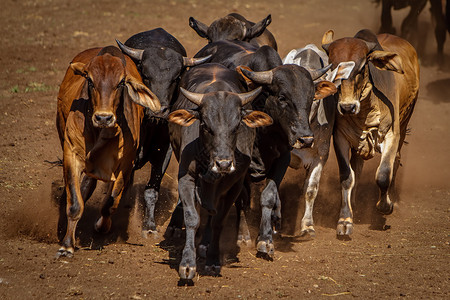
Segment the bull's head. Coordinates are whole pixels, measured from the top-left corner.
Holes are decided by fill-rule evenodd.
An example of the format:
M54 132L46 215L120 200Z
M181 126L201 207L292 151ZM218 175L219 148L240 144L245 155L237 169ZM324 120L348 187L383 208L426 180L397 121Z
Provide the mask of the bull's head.
M127 73L126 67L124 59L107 52L108 50L115 54L114 50L109 49L102 51L88 63L76 62L71 63L70 67L76 75L83 76L86 80L82 89L81 98L88 99L91 101L93 111L92 116L93 126L101 128L109 128L115 126L117 119L116 113L123 98L128 97L136 103L154 111L159 111L160 105L158 98L137 78ZM120 55L122 55L119 50L115 48Z
M239 67L243 74L257 84L266 86L270 96L266 101L265 108L269 115L280 125L288 140L290 145L295 148L311 147L314 140L314 137L309 125L309 116L313 99L321 99L333 94L337 91L333 83L326 81L321 81L315 85L313 80L320 77L326 72L327 68L315 73L313 79L307 70L296 65L291 64L277 67L269 71L255 72L245 68Z
M334 32L330 30L325 33L322 39L322 46L327 52L333 69L343 62L353 62L354 66L348 79L342 80L339 92L339 97L337 109L341 115L354 115L359 113L360 109L360 102L369 97L372 90L372 83L370 77L369 61L377 68L381 70L388 70L403 73L401 58L395 53L382 50L375 35L371 32L367 30L362 30L356 34L354 38L344 38L333 41Z
M194 29L200 37L206 38L210 42L214 42L222 40L235 40L248 41L261 35L269 24L271 23L271 15L269 15L264 19L257 23L251 26L247 26L244 22L231 15L216 20L208 26L192 17L189 18L189 26Z
M265 113L258 111L245 110L243 107L257 97L261 90L261 87L250 92L240 94L229 92L213 92L204 94L194 93L181 88L181 92L187 99L200 107L196 111L183 109L176 110L169 115L169 121L182 126L191 126L196 120L200 120L200 137L203 146L209 150L208 155L210 159L209 168L212 172L224 174L232 173L235 169L236 163L234 153L236 149L237 136L242 123L251 128L266 126L272 124L272 119Z
M171 101L178 84L178 80L183 70L187 67L192 67L206 62L211 56L196 58L192 58L183 56L175 50L169 48L157 46L144 49L138 49L126 46L116 39L117 43L122 52L128 55L136 62L139 72L142 77L144 84L156 94L161 103L161 110L155 117L166 118L169 112Z

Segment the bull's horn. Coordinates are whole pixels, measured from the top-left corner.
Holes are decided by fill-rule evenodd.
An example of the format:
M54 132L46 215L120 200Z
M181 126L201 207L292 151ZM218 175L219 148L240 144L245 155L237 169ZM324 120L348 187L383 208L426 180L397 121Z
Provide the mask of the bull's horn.
M252 101L258 96L262 89L261 85L260 87L257 88L249 92L245 93L238 94L238 95L241 100L241 105L243 106Z
M197 93L191 92L181 87L180 86L180 90L182 93L188 100L197 105L200 106L203 98L204 94Z
M131 58L135 60L140 61L142 60L142 58L144 50L140 49L135 49L127 46L123 44L118 40L116 38L116 41L119 47L122 51L124 53L131 57Z
M309 70L307 69L311 76L313 81L317 80L319 78L323 75L330 69L332 65L330 63L329 65L323 68L316 70Z
M259 84L271 84L273 79L273 74L272 70L268 71L255 72L253 71L242 68L240 68L244 75L251 79L253 81Z
M183 57L183 65L186 67L191 67L204 63L209 60L212 56L212 54L210 54L210 55L198 58L195 58Z

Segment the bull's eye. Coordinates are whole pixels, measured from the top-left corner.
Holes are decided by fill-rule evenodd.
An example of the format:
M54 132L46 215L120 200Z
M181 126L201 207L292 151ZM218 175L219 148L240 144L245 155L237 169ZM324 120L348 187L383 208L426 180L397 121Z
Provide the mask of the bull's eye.
M121 88L125 86L125 78L123 78L119 83L117 86L117 89Z
M94 85L92 79L89 77L87 77L87 80L89 88L94 88Z

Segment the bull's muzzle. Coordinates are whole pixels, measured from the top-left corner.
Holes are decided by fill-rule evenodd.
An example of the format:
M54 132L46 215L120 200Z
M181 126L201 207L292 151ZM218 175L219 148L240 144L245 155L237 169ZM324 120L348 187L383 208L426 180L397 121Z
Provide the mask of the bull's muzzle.
M292 147L298 149L304 148L308 148L312 147L314 141L314 137L312 136L303 136L299 138L298 138Z
M109 128L114 126L116 121L116 119L113 113L101 112L97 113L95 113L92 118L92 119L94 126L101 128Z
M358 100L353 102L338 103L338 112L342 115L355 115L359 113L360 107Z
M215 160L214 165L212 169L212 171L219 173L230 173L234 171L235 169L233 161L230 159L217 159L219 160Z

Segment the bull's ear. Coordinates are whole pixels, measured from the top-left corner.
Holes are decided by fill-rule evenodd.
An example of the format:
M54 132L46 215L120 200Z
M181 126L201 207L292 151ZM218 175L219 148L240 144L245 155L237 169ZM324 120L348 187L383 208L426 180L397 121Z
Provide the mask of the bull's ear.
M274 122L273 121L271 117L265 113L260 111L252 111L248 113L243 117L243 121L248 127L253 128L261 127L270 125Z
M371 52L368 57L368 60L372 62L375 66L376 67L381 70L387 70L397 72L401 74L405 73L404 72L402 64L402 60L400 56L395 53L392 52L376 50L376 51Z
M197 118L194 113L191 112L185 109L179 109L169 114L168 119L168 121L186 127L192 125L197 119Z
M283 60L283 64L294 64L295 56L296 56L298 52L297 53L297 49L294 49L290 51Z
M341 83L342 80L344 80L348 79L355 65L355 62L351 61L347 61L349 62L341 62L331 73L327 74L326 79L332 82L338 87Z
M155 94L142 83L138 81L138 80L131 76L127 76L126 82L126 86L129 97L130 96L131 100L140 105L150 109L154 112L158 112L161 107L159 100Z
M248 89L251 90L256 88L256 86L251 79L250 79L243 73L241 69L245 69L249 71L253 71L248 67L243 65L241 65L235 68L236 71L241 77L245 83Z
M315 92L314 99L316 100L325 98L336 93L337 91L336 85L329 81L324 80L326 81L321 81L316 84L315 87Z
M267 26L271 23L272 19L270 13L266 18L255 24L248 30L247 30L245 38L247 39L251 39L259 36L263 33Z
M199 21L198 21L192 17L190 17L189 20L189 26L195 30L200 37L204 38L208 38L207 32L209 27L205 24Z
M87 77L87 73L84 68L85 66L85 64L81 62L72 62L69 67L73 70L74 74L79 75L85 77Z
M329 31L325 32L322 38L322 48L327 52L328 52L328 48L331 43L333 42L334 32L333 30L327 30Z

